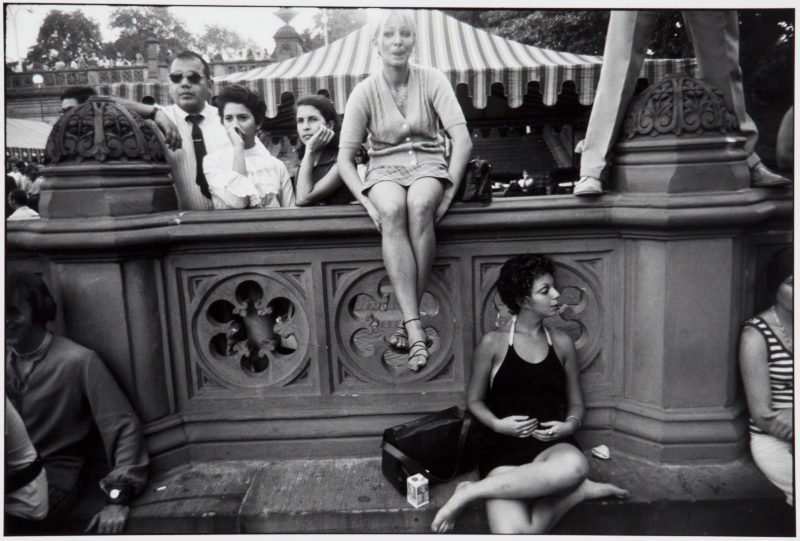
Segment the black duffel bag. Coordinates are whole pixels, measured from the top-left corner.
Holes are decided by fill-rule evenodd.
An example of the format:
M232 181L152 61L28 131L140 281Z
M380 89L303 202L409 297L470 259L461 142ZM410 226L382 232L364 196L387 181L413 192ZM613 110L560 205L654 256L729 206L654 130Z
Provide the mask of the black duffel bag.
M430 482L444 483L473 467L467 449L467 437L471 419L470 414L455 406L442 411L384 430L382 446L382 471L385 477L402 495L406 495L406 478L421 472Z

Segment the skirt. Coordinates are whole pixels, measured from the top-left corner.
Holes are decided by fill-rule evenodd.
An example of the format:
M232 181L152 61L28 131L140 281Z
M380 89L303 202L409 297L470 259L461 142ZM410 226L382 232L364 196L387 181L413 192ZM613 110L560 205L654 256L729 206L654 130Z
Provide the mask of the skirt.
M447 183L452 184L447 167L443 163L437 162L425 162L412 166L392 165L394 166L381 166L368 170L364 184L361 189L361 194L366 194L375 184L386 181L393 182L406 188L410 187L413 183L422 178L435 178Z

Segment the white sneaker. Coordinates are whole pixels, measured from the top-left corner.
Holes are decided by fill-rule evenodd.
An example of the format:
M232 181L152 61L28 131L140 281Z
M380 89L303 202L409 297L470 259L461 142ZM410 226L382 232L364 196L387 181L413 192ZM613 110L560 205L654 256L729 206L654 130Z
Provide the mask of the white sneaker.
M583 176L576 184L573 190L573 195L578 196L597 196L602 195L603 191L601 181L596 178L588 176Z

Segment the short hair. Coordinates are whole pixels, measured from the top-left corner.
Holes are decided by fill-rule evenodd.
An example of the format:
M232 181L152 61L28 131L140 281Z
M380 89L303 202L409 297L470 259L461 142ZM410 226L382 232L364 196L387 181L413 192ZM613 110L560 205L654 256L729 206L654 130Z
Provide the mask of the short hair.
M530 295L535 280L547 274L554 276L555 270L555 263L547 256L536 254L525 254L511 257L502 265L496 285L497 289L502 301L508 308L511 314L519 313L524 298Z
M399 18L400 22L405 24L411 28L413 32L416 41L418 33L415 19L412 10L400 9L396 10L392 9L383 9L376 23L372 34L373 40L377 40L381 32L389 20L394 17Z
M229 103L235 103L243 105L248 108L255 120L257 126L260 126L266 117L266 106L263 99L259 95L247 88L239 85L232 85L223 88L218 97L217 108L221 120L223 119L225 106Z
M205 60L200 54L193 51L188 50L184 50L173 57L170 63L170 67L177 59L186 60L197 59L202 63L203 69L203 75L209 80L211 79L210 70L208 63Z
M154 97L149 95L145 95L140 101L144 104L150 105L154 105L156 102Z
M780 286L787 277L793 274L793 247L789 246L779 250L773 254L767 262L766 277L766 283L769 294L775 294Z
M32 180L38 177L40 173L39 167L37 165L33 164L29 164L25 169L24 174Z
M323 117L326 123L332 121L334 122L334 137L325 147L338 149L339 143L339 137L341 129L341 121L333 103L330 99L320 94L309 95L299 98L296 103L295 114L296 115L297 108L304 105L313 107L317 109ZM300 145L297 150L299 158L302 159L305 151L305 145Z
M26 162L23 160L17 160L12 163L12 166L17 168L20 169L24 169L26 166Z
M17 295L26 302L31 308L33 320L40 323L44 324L55 319L57 305L48 288L40 276L32 273L13 272L6 275L5 285L6 287L6 300L7 304L12 298L12 295Z
M14 189L8 196L19 205L27 205L28 201L27 193L21 189Z
M86 86L79 86L77 87L69 87L60 95L60 100L69 99L75 99L80 104L87 102L90 97L96 95L96 91L92 87Z

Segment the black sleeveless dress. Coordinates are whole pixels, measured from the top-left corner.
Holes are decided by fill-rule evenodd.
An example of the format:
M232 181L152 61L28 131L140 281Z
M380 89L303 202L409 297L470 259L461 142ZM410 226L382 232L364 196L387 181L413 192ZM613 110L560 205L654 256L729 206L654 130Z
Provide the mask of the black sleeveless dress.
M506 355L488 390L485 403L495 416L500 419L513 415L526 415L542 422L556 420L564 422L567 410L566 376L563 367L551 343L546 358L538 363L527 362L518 355L513 345L513 325ZM572 436L553 441L544 442L531 437L522 438L503 435L493 431L475 418L470 436L472 452L479 469L480 477L484 478L493 469L502 465L521 465L531 462L539 453L558 443L569 443L580 448Z

